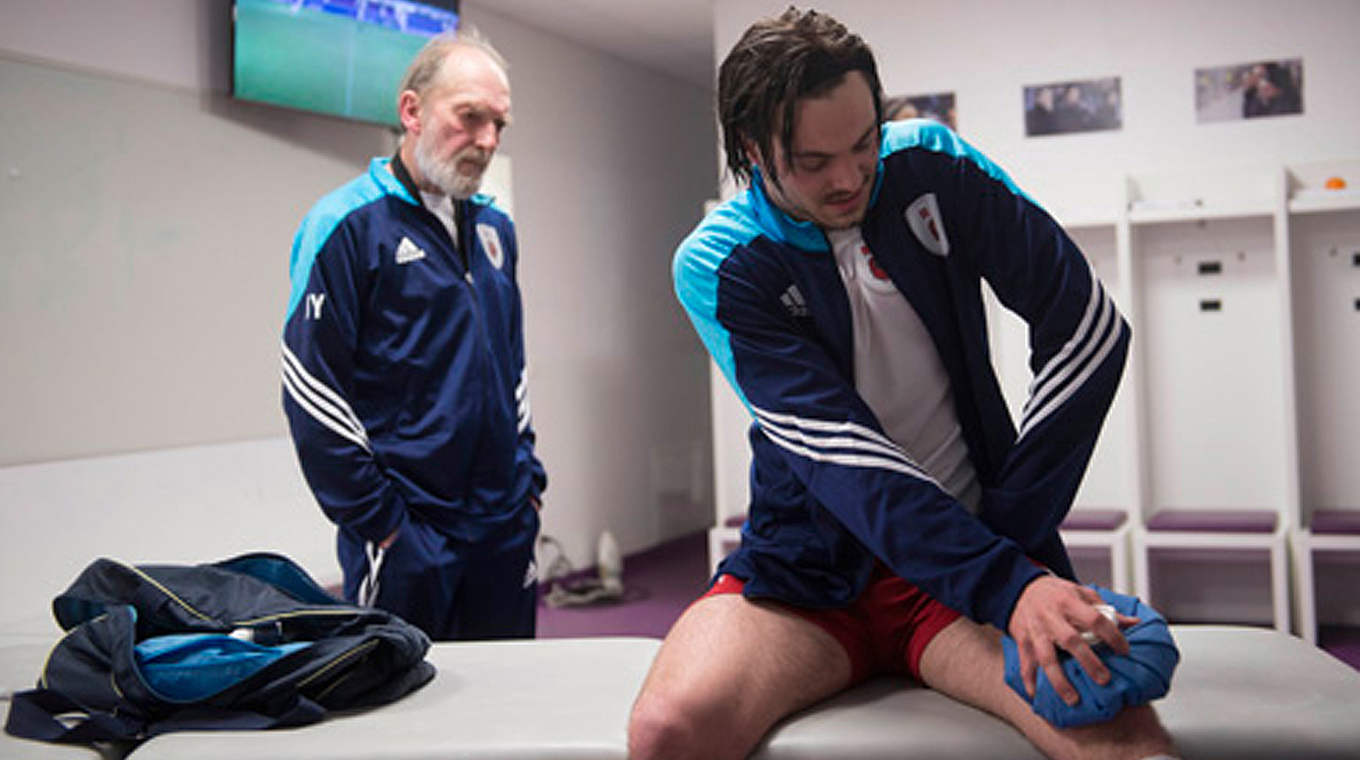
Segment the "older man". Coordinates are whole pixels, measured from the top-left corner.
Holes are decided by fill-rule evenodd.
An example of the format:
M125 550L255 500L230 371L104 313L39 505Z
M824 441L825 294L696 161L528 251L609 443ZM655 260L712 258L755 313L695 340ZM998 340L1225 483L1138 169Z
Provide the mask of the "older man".
M324 513L337 525L345 598L395 612L440 640L534 636L536 575L532 560L545 473L535 454L526 384L521 301L516 279L518 255L513 223L477 189L510 117L511 101L505 62L483 39L446 36L434 38L415 57L399 89L397 107L404 134L395 157L373 159L366 173L322 198L304 219L291 250L292 289L283 336L283 402L302 469Z

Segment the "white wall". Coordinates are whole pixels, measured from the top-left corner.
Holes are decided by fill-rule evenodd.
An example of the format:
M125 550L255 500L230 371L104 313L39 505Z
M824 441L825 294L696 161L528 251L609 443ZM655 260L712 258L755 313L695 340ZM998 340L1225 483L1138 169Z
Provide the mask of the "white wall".
M43 633L56 631L49 604L94 558L107 557L134 563L151 562L197 563L258 551L285 553L324 585L338 583L341 575L335 556L334 532L316 507L299 473L291 444L285 437L20 465L0 468L0 535L5 537L0 557L0 590L6 603L0 607L0 633Z
M361 171L371 156L390 152L393 136L381 128L230 100L226 93L229 71L229 3L224 0L127 0L116 4L35 0L8 0L0 31L0 226L0 412L8 432L0 438L0 467L7 467L7 493L48 463L236 441L274 442L287 434L279 404L278 337L287 291L287 254L297 223L316 198ZM669 291L669 255L713 191L713 137L707 92L509 20L468 2L464 14L483 29L511 60L515 118L502 149L512 158L515 208L521 241L533 407L551 483L544 524L578 563L590 563L599 530L609 526L627 552L705 525L711 512L705 357ZM175 509L177 523L215 525L216 506L143 502L137 494L156 493L154 468L138 465L141 480L89 510L124 510L119 521L70 519L72 529L99 529L107 552L134 561L159 559L134 533ZM6 529L5 584L19 583L28 553L51 549ZM23 515L44 506L26 490L24 503L0 502L5 526L29 526ZM315 537L247 547L313 553ZM108 467L82 464L72 471L97 479ZM164 554L194 554L181 543ZM296 477L288 468L267 477Z
M523 261L520 275L527 302L526 328L534 420L550 480L543 530L565 542L573 562L592 565L598 532L610 528L626 552L708 525L712 514L706 354L673 295L669 261L675 246L702 215L702 202L713 195L716 179L710 93L636 67L495 14L487 5L467 4L467 14L510 60L514 119L503 148L513 157L514 193Z
M230 4L220 2L47 3L25 0L7 3L0 31L0 86L5 102L0 138L0 229L5 253L0 265L0 340L6 358L1 373L0 415L13 433L0 438L0 465L281 435L285 432L278 398L278 335L287 294L286 255L300 217L321 193L354 175L366 155L387 151L391 139L379 128L232 101L226 94L230 57Z

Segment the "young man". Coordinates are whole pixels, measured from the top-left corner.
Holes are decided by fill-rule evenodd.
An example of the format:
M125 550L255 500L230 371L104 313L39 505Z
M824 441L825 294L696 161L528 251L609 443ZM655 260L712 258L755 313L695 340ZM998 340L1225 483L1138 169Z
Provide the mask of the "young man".
M686 611L669 634L633 708L628 735L633 758L744 758L776 721L876 673L898 672L1009 721L1050 757L1145 758L1173 751L1151 707L1129 708L1107 723L1060 731L1043 720L1003 681L1002 631L1017 640L1023 682L1032 695L1039 667L1069 705L1078 697L1059 663L1058 649L1071 653L1098 684L1111 674L1081 635L1089 630L1117 654L1130 651L1118 625L1096 611L1097 594L1076 584L1057 529L1074 496L1122 372L1130 331L1079 252L1059 227L994 165L943 127L923 120L884 124L874 56L861 39L824 14L792 10L750 27L720 67L718 105L729 169L750 187L712 212L680 246L674 262L677 292L708 349L753 415L752 501L740 548L724 562L710 591ZM1030 325L1035 383L1018 432L1009 417L989 358L980 285L983 280Z
M397 105L405 135L394 158L373 160L367 173L321 199L303 221L291 254L292 291L283 338L283 400L302 469L322 509L339 526L338 548L347 599L393 611L437 639L531 637L535 634L536 574L531 560L539 523L537 509L547 479L535 454L526 385L516 241L512 221L476 190L510 116L510 88L501 57L481 40L438 36L416 55L400 88Z

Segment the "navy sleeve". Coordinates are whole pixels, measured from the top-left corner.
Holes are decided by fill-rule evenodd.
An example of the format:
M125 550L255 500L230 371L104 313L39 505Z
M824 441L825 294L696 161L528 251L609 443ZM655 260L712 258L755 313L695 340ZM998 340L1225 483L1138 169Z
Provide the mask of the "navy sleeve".
M1055 536L1074 499L1123 372L1131 331L1078 247L1043 209L1018 189L1006 174L949 132L960 147L955 157L942 166L939 192L946 229L955 249L950 254L970 257L1001 303L1029 324L1030 367L1034 377L1018 428L1018 437L1004 459L996 484L984 492L981 508L982 519L1035 555Z
M380 542L403 524L407 517L404 502L383 471L355 406L353 379L363 301L372 272L366 262L375 259L375 253L365 251L352 226L314 213L306 219L295 241L292 256L293 293L283 332L283 404L303 474L323 511L332 522L352 529L369 541Z
M799 332L781 301L781 284L768 281L769 268L754 261L760 256L748 239L728 240L721 235L695 234L681 246L674 263L678 296L709 350L759 424L760 433L779 447L794 474L815 498L870 551L895 572L950 607L975 620L991 622L1004 630L1015 602L1025 585L1041 572L1014 542L997 535L960 505L883 433L874 415L818 343Z

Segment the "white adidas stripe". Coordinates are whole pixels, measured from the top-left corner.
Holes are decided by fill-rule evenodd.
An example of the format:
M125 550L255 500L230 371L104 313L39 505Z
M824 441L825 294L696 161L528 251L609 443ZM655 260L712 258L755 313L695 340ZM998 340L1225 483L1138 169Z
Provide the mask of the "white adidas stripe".
M789 450L814 460L854 466L876 466L900 472L939 485L897 445L876 431L849 421L834 422L806 419L775 413L752 406L762 427L774 442ZM868 453L858 454L828 450L849 448Z
M517 432L522 433L530 425L531 419L531 411L526 401L526 403L521 406L518 418Z
M1055 377L1068 359L1075 351L1086 347L1091 338L1089 334L1098 310L1106 308L1109 301L1093 271L1091 271L1091 292L1082 317L1072 335L1062 348L1035 377L1030 387L1028 400L1023 411L1023 416L1028 416L1032 407L1038 406L1054 385L1062 381L1062 377Z
M368 607L375 607L380 589L380 572L387 550L380 547L373 542L366 542L364 547L367 560L368 568L357 591L357 602L359 606Z
M943 489L934 479L899 459L877 456L840 453L831 453L815 450L786 439L777 429L770 427L762 427L763 431L774 443L800 456L816 461L856 467L874 467L890 470L929 482L939 488Z
M789 425L806 430L836 434L847 433L859 436L893 450L905 457L899 446L885 435L865 426L846 420L836 422L803 418L774 412L751 406L757 416L777 424Z
M1113 349L1122 331L1117 324L1120 318L1116 307L1092 272L1092 297L1078 330L1079 335L1068 342L1058 356L1050 361L1032 387L1031 395L1024 408L1019 436L1025 435L1075 393L1105 360ZM1069 361L1068 357L1079 347L1080 354ZM1099 316L1092 327L1092 315L1098 311ZM1101 334L1106 334L1105 338L1097 343Z
M770 419L767 412L757 412L763 427L771 428L779 432L788 439L825 449L841 449L845 448L856 449L878 455L900 460L909 466L912 464L900 449L856 437L834 436L823 436L810 434L803 430L780 425Z
M1021 427L1017 440L1025 435L1070 398L1105 361L1117 344L1122 331L1117 324L1109 329L1109 334L1100 346L1095 356L1084 368L1058 395L1054 397L1033 415L1026 418ZM1102 320L1103 324L1108 325L1111 320ZM1115 314L1112 307L1108 313Z
M517 432L522 433L530 425L531 413L527 389L527 366L521 370L519 382L515 391L515 396L518 408L517 413L518 421Z
M282 364L284 385L293 399L316 420L333 431L367 450L371 450L365 431L349 405L336 393L307 372L286 344L282 344Z
M1051 397L1065 393L1066 389L1071 387L1073 375L1081 371L1089 358L1098 348L1097 339L1107 330L1116 316L1116 311L1111 301L1107 297L1102 304L1099 318L1091 334L1086 337L1080 351L1076 357L1069 360L1062 369L1034 396L1030 398L1024 417L1027 419L1039 409L1048 406Z
M367 451L369 447L365 440L355 435L354 432L329 417L311 403L306 396L301 393L290 374L290 369L285 366L282 373L284 385L290 396L294 401L320 423L337 434L363 448Z

